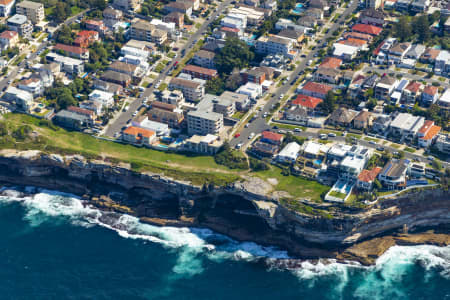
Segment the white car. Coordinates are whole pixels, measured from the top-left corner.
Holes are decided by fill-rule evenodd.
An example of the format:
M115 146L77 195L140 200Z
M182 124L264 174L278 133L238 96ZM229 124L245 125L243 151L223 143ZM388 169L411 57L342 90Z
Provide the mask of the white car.
M332 137L336 137L336 134L331 132L327 134L329 135L327 136Z
M249 135L248 139L252 139L255 135L255 133L253 132Z
M294 128L294 131L297 132L302 132L302 129L300 128Z
M236 149L240 149L243 145L242 143L238 143L236 146Z
M137 115L138 112L134 112L132 115L133 117Z
M247 122L244 127L247 128L249 127L249 124Z

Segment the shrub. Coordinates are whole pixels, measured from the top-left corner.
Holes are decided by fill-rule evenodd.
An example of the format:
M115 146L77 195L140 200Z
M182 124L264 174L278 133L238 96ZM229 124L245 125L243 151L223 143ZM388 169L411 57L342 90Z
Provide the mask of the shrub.
M257 159L250 157L249 160L250 164L250 168L254 171L262 171L267 170L269 169L269 165L266 163Z

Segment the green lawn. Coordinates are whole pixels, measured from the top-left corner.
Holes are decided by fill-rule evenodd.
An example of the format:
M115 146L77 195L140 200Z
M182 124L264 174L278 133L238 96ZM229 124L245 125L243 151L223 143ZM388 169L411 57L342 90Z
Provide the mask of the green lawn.
M232 115L234 116L232 116L233 118L242 119L242 118L246 113L247 112L236 111L238 112L234 112L236 113Z
M164 91L167 87L168 86L167 83L161 83L161 84L158 88L159 91Z
M166 65L162 63L157 63L159 64L155 67L154 71L158 73L161 73L164 69Z
M173 58L176 56L176 53L172 52L169 52L167 55L168 57Z
M391 142L390 147L396 148L394 149L398 149L402 146L401 145L393 143L392 144Z
M272 125L274 125L278 127L279 128L291 130L295 130L293 129L298 128L302 129L302 131L306 130L306 128L302 126L296 125L287 124L275 122L272 122Z
M329 194L329 196L335 197L340 199L344 199L346 196L346 194L339 192L335 191L331 191Z
M402 150L412 153L416 152L417 151L413 148L409 147L406 147Z
M319 130L319 134L325 134L329 135L327 134L332 133L336 134L336 136L342 136L342 132L333 130L321 129L323 130Z
M296 197L308 199L315 202L322 202L321 195L327 192L331 188L321 184L316 181L306 179L301 177L293 176L285 176L281 174L281 169L275 166L271 166L271 169L265 171L255 172L255 174L261 178L266 180L270 178L276 179L279 183L273 188L276 190L282 190L287 192L293 196Z
M365 136L367 137L364 137L364 140L368 141L379 142L379 139L370 137Z

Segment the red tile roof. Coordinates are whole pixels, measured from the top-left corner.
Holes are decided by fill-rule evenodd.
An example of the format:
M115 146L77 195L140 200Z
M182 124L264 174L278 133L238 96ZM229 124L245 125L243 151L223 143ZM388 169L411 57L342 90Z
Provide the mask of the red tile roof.
M237 28L225 27L221 27L221 31L235 32L239 32L240 30Z
M430 120L426 120L424 123L424 125L419 129L418 133L421 134L426 134L430 128L434 125L434 122Z
M10 4L13 0L0 0L0 5L6 5Z
M0 38L8 39L12 39L13 38L16 36L18 36L18 33L15 31L7 31L9 30L2 32L0 36Z
M346 38L354 38L370 41L374 38L371 35L357 32L346 32L343 37Z
M83 30L81 31L76 35L89 38L90 37L94 37L98 36L98 32L90 30Z
M357 24L352 27L353 32L354 31L364 33L372 35L378 35L381 33L382 29L382 28L376 26L364 24Z
M103 21L99 20L101 21L91 20L85 20L84 23L96 26L101 26L103 25Z
M417 93L420 89L422 86L422 84L418 82L410 82L405 89L411 91L413 93Z
M356 46L363 46L367 44L367 41L365 40L354 38L348 38L348 39L340 41L339 43L347 45Z
M324 68L336 69L342 64L342 60L338 58L332 57L326 57L322 63L321 63L319 67Z
M298 105L312 109L315 109L319 103L320 104L323 100L322 99L305 95L301 94L299 94L295 100L293 100L292 104L294 105Z
M379 53L381 49L381 48L385 43L385 41L381 42L383 43L380 43L378 47L373 51L373 55L376 55L376 57Z
M263 132L262 133L262 137L265 139L274 141L279 142L281 142L283 135L269 131L265 131Z
M332 91L332 87L328 85L314 82L310 81L305 84L302 89L316 93L327 94L331 89Z
M375 180L375 179L382 169L380 167L376 167L371 170L363 170L358 176L358 180L364 182L371 182Z
M428 140L432 139L440 132L441 128L440 126L433 125L428 131L424 137L422 137L420 138L424 140Z
M69 111L70 111L81 114L86 115L93 116L94 114L94 112L90 110L74 106L70 106L66 109Z
M433 95L434 96L438 91L438 87L430 85L427 85L424 89L423 93L425 93L429 95Z
M205 68L193 65L186 65L183 69L183 71L189 72L193 72L210 76L217 76L217 71L218 70Z
M77 54L81 54L88 53L89 50L87 49L75 46L71 46L62 44L56 44L54 47L54 49L68 52Z
M138 136L138 135L149 138L155 135L156 134L154 131L141 128L132 126L131 126L126 129L125 129L123 133L129 135Z

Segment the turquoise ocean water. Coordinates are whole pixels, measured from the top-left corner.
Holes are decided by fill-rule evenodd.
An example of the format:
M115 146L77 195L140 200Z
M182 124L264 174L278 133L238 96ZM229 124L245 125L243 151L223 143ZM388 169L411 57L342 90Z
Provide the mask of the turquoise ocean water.
M15 190L7 190L0 198L0 299L259 299L450 299L450 249L431 246L393 247L371 267L363 267L353 263L342 264L331 261L310 262L306 261L296 263L297 267L289 269L280 266L280 260L289 258L286 252L281 249L260 246L253 243L241 243L206 229L159 227L142 224L134 217L103 212L83 206L81 201L73 196L47 191L36 191L30 196L24 197Z

